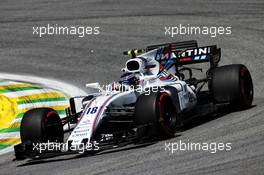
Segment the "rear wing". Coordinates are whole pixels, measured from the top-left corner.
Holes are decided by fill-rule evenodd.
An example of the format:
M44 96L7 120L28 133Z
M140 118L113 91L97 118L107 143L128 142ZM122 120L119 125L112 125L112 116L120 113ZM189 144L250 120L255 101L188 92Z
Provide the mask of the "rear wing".
M217 66L217 64L220 60L221 54L221 49L219 48L215 45L199 47L196 40L189 40L191 41L176 42L172 43L168 43L155 45L147 46L146 51L150 51L159 48L165 47L169 45L170 45L171 49L171 53L172 52L175 54L176 58L176 64L179 65L196 64L194 63L211 62L211 66Z
M195 64L197 63L210 62L210 63L212 67L216 67L219 61L220 61L221 54L221 50L219 47L218 49L216 45L212 45L210 46L206 46L189 49L188 49L181 51L177 51L177 50L173 52L175 54L176 58L176 64L179 65Z
M127 51L122 54L127 55L131 55L133 59L134 58L139 54L143 53L156 49L160 48L161 49L160 53L162 53L164 48L170 46L171 51L176 57L176 65L183 65L199 63L206 62L210 62L211 66L212 67L216 67L219 61L220 61L221 53L221 49L219 48L215 45L199 47L196 40L191 40L189 41L177 42L171 43L167 43L155 45L147 46L146 49L135 49Z

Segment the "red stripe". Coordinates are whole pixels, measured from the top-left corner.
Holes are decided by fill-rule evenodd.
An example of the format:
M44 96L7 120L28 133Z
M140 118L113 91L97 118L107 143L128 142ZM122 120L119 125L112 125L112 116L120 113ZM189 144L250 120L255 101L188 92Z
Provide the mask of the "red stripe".
M113 95L106 100L100 108L98 113L97 114L93 124L93 132L95 132L95 129L98 118L99 117L107 102L111 99L113 99L111 98L115 96L118 94L115 94Z
M89 108L92 103L96 98L95 96L93 99L91 99L89 103L85 109ZM85 114L84 112L86 111L83 111L82 115L79 120L76 126L77 127L79 123Z
M190 57L186 57L188 58L179 58L180 63L182 60L182 62L187 61L191 61L193 59Z

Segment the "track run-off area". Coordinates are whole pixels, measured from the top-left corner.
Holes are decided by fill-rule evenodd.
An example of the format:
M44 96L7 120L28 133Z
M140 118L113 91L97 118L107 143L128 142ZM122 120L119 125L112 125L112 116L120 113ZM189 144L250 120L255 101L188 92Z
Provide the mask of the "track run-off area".
M80 95L80 94L84 95L86 93L73 86L53 80L47 80L47 79L29 76L22 76L10 74L0 74L0 77L9 78L0 80L0 112L0 154L2 154L13 151L13 146L21 142L20 137L20 128L21 120L25 112L33 108L46 107L52 108L62 117L66 116L65 110L69 105L68 101L70 96Z

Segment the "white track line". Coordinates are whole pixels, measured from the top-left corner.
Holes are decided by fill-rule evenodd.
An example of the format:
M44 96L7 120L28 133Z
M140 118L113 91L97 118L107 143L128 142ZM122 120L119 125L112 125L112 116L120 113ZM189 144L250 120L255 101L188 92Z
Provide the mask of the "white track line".
M14 98L28 95L40 94L41 93L57 92L58 92L58 91L51 89L35 89L31 90L26 90L11 92L1 93L5 96L10 98Z
M67 83L55 80L43 78L38 77L29 75L19 75L4 73L0 73L0 79L3 80L8 80L4 82L0 82L0 85L4 86L5 85L13 84L30 83L38 84L44 88L43 90L38 89L34 90L29 90L13 92L4 93L5 96L12 98L27 95L38 93L59 91L60 92L64 93L65 95L69 97L76 96L83 96L87 95L87 93L79 88L75 86L71 85ZM0 135L0 139L9 138L19 138L21 133L17 132L10 132L8 133L1 133ZM13 146L4 149L0 151L0 155L6 153L13 151ZM34 103L30 104L27 104L35 107L39 104ZM16 119L12 122L19 122L22 120L20 119L16 120ZM49 101L50 105L49 106L53 103ZM23 107L29 107L24 105ZM44 89L47 88L49 89ZM58 101L57 104L58 106Z
M0 86L4 86L18 84L25 84L21 82L9 81L8 80L6 81L0 82Z
M67 101L53 101L51 102L42 102L30 103L20 104L17 106L19 110L30 108L36 108L46 106L65 106L69 105L69 102Z
M13 146L5 148L4 149L0 151L0 155L14 151L14 150Z
M0 79L7 80L19 81L22 83L24 83L25 82L38 84L45 88L45 87L60 91L60 92L64 93L69 96L83 96L87 95L87 93L81 89L77 87L70 84L64 82L51 79L44 78L28 75L20 75L5 73L0 73Z
M4 133L0 133L0 139L15 138L20 138L20 132L8 132Z

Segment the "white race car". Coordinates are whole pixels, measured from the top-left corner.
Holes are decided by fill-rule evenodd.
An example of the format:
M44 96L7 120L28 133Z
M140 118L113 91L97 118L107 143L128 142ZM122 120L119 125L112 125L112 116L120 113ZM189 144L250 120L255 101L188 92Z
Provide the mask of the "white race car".
M251 106L253 98L253 85L250 73L244 65L239 64L217 67L220 60L220 49L215 46L198 47L196 41L181 42L164 44L149 46L145 49L135 50L130 50L123 53L126 55L131 55L131 58L127 61L120 80L103 87L97 83L87 84L87 87L98 89L95 92L85 97L72 97L70 100L70 108L66 109L68 117L60 118L56 111L50 108L38 108L27 111L24 116L21 123L21 137L22 143L15 146L15 154L17 159L32 158L40 158L45 157L50 154L60 154L82 152L95 152L109 148L113 148L133 143L136 144L155 139L161 139L173 137L178 128L184 125L185 122L191 118L201 115L202 111L212 112L207 105L214 106L223 105L231 107L236 110L248 108ZM209 68L203 78L193 77L193 71L198 68L188 67L188 64L205 63L209 62ZM64 138L65 133L70 133L67 138Z

